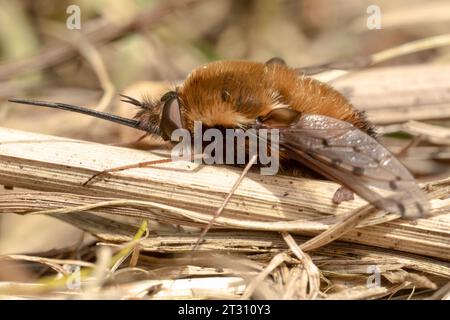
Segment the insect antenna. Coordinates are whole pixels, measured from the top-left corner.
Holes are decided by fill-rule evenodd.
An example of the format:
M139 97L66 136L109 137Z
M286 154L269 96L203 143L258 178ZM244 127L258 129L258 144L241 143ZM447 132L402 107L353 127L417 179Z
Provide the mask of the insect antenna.
M121 99L120 101L127 103L132 104L139 107L144 107L144 104L140 101L136 99L126 95L122 94L119 95L125 99Z

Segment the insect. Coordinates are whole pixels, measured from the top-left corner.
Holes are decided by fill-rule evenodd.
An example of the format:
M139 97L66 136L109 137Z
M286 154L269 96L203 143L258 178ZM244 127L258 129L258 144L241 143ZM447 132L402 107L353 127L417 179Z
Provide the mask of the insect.
M405 217L414 218L424 216L429 210L428 200L411 174L398 159L376 140L373 125L368 121L363 113L356 110L343 95L329 86L299 73L297 69L289 68L282 59L274 58L264 63L241 61L218 61L201 66L191 72L182 84L164 95L158 100L144 99L140 100L123 95L124 101L140 108L133 120L76 106L59 103L12 99L11 102L50 107L82 113L142 130L147 134L160 136L165 140L170 140L173 130L183 128L193 132L194 121L201 121L205 128L266 128L279 130L279 142L280 160L282 167L296 171L311 171L341 184L332 200L337 203L352 199L354 192L379 208L398 213ZM124 166L104 171L111 172L126 169L133 166ZM389 191L388 195L379 192L380 188Z

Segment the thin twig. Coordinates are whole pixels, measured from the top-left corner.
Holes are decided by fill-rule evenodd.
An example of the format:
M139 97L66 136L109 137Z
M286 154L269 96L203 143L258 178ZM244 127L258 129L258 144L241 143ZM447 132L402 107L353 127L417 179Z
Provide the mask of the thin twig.
M86 36L93 45L113 41L120 38L128 33L128 32L142 28L150 28L161 22L168 16L172 15L174 11L192 6L204 0L181 0L177 1L166 1L155 7L151 6L147 9L140 10L135 16L121 24L112 23L103 18L85 22L87 31ZM0 64L0 80L9 79L26 72L30 72L53 66L73 58L76 54L76 50L72 45L64 44L50 45L45 47L37 53L31 56L18 60L12 60Z
M227 195L225 199L212 218L202 232L199 237L199 238L193 248L194 252L195 251L203 240L204 237L213 224L221 214L230 200L232 196L252 166L256 161L257 160L257 156L255 153L246 165L244 169L239 177L234 184L230 191Z
M94 45L92 45L84 34L80 32L71 32L69 35L59 23L47 22L44 25L43 32L47 34L69 43L77 49L80 53L90 64L99 81L101 87L103 91L103 95L95 108L98 111L106 111L110 106L116 92L115 87L110 77L102 57ZM93 118L93 122L98 119Z

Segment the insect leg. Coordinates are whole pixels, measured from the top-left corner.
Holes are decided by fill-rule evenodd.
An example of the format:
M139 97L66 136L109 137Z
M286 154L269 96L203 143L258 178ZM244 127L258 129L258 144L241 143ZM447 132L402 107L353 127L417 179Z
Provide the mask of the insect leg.
M195 251L201 243L202 242L204 237L212 226L215 221L220 215L223 211L230 200L232 196L243 179L257 159L257 154L256 154L252 156L252 157L246 165L244 169L239 177L234 184L219 208L217 210L208 224L203 230L200 235L197 241L193 247L193 251Z
M172 162L172 159L168 158L170 159L163 159L150 161L146 161L137 163L115 167L110 168L99 172L93 175L81 185L86 186L91 182L91 181L99 177L109 173L115 172L122 171L135 168L140 168L153 165Z
M405 157L408 152L408 150L416 146L423 140L423 136L420 134L418 135L413 137L411 141L408 144L395 154L398 158Z
M126 165L115 167L110 168L99 172L93 175L81 185L86 186L91 182L91 181L99 177L109 173L122 171L130 169L139 168L165 163L169 163L175 161L170 158L166 159L162 159L158 160L147 161ZM191 161L192 161L199 158L203 158L203 154L198 154L200 155L192 155L191 157Z
M333 196L332 200L334 204L339 204L342 202L347 201L354 200L354 192L344 186L342 186L338 188Z

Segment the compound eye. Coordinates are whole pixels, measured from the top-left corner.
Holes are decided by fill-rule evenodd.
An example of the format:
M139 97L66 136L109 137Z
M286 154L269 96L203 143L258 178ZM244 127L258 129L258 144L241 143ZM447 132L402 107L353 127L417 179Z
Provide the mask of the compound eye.
M167 141L167 140L171 140L171 136L173 131L180 128L183 128L179 103L178 98L174 97L166 99L162 111L162 116L160 122L160 127L163 139Z

